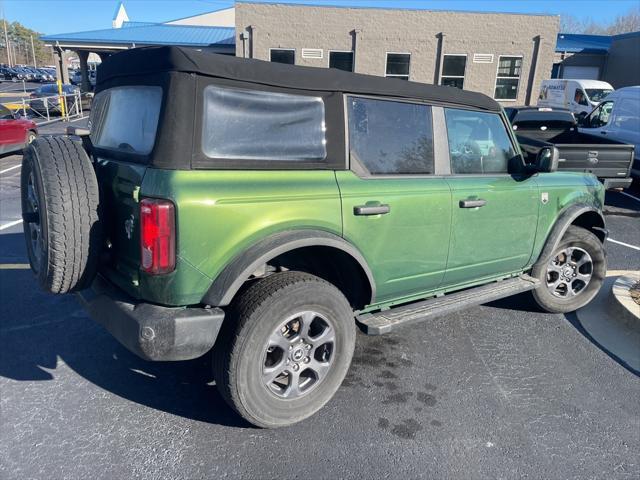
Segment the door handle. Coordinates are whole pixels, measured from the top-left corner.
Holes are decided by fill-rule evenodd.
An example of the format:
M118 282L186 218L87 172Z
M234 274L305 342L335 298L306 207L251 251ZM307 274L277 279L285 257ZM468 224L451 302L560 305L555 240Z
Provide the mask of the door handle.
M602 135L606 135L608 133L606 131L602 131L600 132Z
M354 206L353 211L354 215L362 216L369 215L375 215L386 214L390 212L390 206L386 204L379 205L371 206L364 205L358 206Z
M486 205L487 201L483 199L478 199L476 200L460 200L459 205L460 208L474 208L481 207Z

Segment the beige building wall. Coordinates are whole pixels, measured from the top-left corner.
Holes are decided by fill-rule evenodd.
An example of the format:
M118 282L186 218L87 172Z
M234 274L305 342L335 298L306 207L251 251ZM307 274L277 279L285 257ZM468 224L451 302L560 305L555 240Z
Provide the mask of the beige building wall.
M428 83L438 82L440 44L443 54L467 54L464 89L482 92L493 98L499 55L522 56L523 60L517 99L504 104L522 104L527 103L529 90L532 89L531 100L534 105L541 81L550 77L559 22L559 16L453 12L391 9L326 7L274 4L236 3L236 55L268 60L270 48L292 48L296 50L296 64L327 68L330 50L355 50L355 72L385 76L386 52L411 53L410 80ZM323 49L323 58L302 58L302 48ZM473 63L474 54L493 54L492 63Z

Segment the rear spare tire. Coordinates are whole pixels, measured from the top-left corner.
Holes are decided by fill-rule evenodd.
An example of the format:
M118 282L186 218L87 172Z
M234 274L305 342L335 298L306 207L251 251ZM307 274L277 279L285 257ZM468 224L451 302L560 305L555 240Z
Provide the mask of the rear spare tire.
M66 136L38 137L25 149L21 173L21 197L24 233L30 265L43 289L52 293L65 293L82 290L90 285L96 274L102 235L98 214L99 202L99 189L93 166L82 146Z

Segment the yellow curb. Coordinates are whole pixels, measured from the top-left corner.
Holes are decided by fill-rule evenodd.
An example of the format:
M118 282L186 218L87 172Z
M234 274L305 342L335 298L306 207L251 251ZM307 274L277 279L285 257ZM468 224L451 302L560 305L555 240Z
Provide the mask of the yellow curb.
M16 263L14 264L8 263L4 264L0 264L0 270L17 270L30 269L30 265L29 264L21 263Z
M9 97L27 97L31 94L29 92L17 91L15 92L0 92L0 98Z

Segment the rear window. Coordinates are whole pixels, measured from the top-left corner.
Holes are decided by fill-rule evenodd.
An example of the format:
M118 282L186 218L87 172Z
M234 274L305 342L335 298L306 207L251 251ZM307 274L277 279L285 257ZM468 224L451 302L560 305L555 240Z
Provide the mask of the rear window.
M212 85L204 89L204 101L202 143L203 152L210 158L246 160L319 161L326 157L326 133L324 100L320 97L238 89L222 88Z
M94 146L145 155L151 152L155 139L162 99L162 88L157 86L129 86L127 87L118 87L103 91L96 96L93 103L91 117L91 139Z

